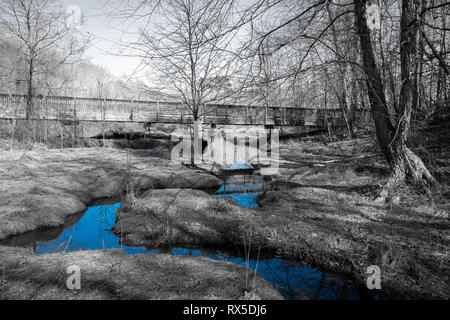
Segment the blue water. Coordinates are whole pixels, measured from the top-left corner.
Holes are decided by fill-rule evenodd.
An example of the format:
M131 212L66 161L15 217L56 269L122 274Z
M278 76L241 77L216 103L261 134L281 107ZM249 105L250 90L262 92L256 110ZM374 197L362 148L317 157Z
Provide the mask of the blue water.
M216 192L218 193L229 192L236 192L248 190L261 189L263 188L263 184L259 183L250 183L250 184L243 185L245 184L231 185L225 184L219 188Z
M241 206L251 208L256 208L259 206L257 201L258 193L237 193L233 194L215 195L213 196L215 197L229 197L235 199L236 203Z
M249 274L249 283L251 283L253 276L255 270L266 280L276 287L286 300L296 300L300 298L327 300L339 300L343 299L350 300L354 300L359 298L358 291L353 287L345 286L343 282L332 278L308 266L304 266L278 258L270 259L247 259L240 257L232 257L222 254L208 254L196 249L174 248L170 252L175 255L196 256L201 256L210 258L216 260L225 260L246 267L254 271Z
M123 248L127 254L135 254L148 252L146 248L142 247L131 247L123 246L119 243L120 239L110 231L115 224L116 211L120 208L120 203L117 204L91 207L87 210L81 219L74 225L65 229L58 237L50 241L37 241L30 245L30 249L39 254L58 252L67 252L83 250L94 250L116 248Z
M232 165L228 168L226 169L233 170L248 169L252 169L254 168L249 161L247 161L235 160L234 164Z
M262 179L261 177L249 175L245 176L241 176L237 175L237 176L226 178L223 179L223 184L215 193L214 197L228 197L234 199L238 205L245 207L251 208L255 208L259 207L257 199L258 195L260 194L264 187L262 181L257 181ZM235 162L234 166L229 169L243 169L254 168L251 164L247 162Z
M242 256L233 256L214 251L180 248L169 249L169 254L189 256L202 256L217 260L228 261L249 268L249 284L251 285L255 269L265 279L274 285L286 299L295 299L302 298L331 300L336 299L358 299L358 292L354 287L344 286L343 282L333 278L308 266L303 266L278 258L246 259ZM35 241L29 245L30 249L39 254L58 252L67 252L83 250L91 250L117 248L123 248L127 254L136 254L165 252L157 249L151 251L143 247L137 247L121 246L119 238L110 231L115 224L116 212L121 206L118 204L90 207L76 224L65 229L55 239L48 241Z

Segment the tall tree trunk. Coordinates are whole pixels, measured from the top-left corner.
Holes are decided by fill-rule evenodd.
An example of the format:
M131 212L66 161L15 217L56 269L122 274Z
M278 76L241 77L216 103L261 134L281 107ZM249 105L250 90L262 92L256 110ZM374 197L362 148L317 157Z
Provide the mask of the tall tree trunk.
M363 65L366 76L366 82L373 120L375 125L377 138L382 151L387 161L391 164L392 156L389 146L391 141L391 135L394 130L394 126L391 122L389 112L387 106L385 94L383 88L383 84L380 72L375 60L374 52L372 42L370 36L370 31L367 26L366 13L366 0L355 0L356 27L360 40L360 47Z
M29 72L27 84L26 105L26 114L25 114L27 122L31 122L30 121L32 117L33 103L33 61L31 58L29 68Z
M421 31L419 34L419 38L418 42L419 48L417 55L417 62L415 67L416 73L414 80L413 104L412 108L413 116L413 121L420 111L421 107L421 96L422 96L421 92L423 73L423 67L424 45L424 41L423 36ZM420 11L424 11L427 6L427 0L423 0L422 2ZM419 30L421 30L423 26L423 19L418 23Z
M362 57L372 114L376 129L377 138L382 151L391 168L391 175L385 189L381 192L380 199L385 199L399 185L408 177L417 182L427 182L433 186L436 182L419 157L407 147L406 142L409 132L413 100L417 28L417 9L414 1L402 0L401 32L400 36L401 66L401 75L402 81L398 106L399 110L397 123L395 127L391 122L380 72L375 60L372 43L366 17L366 0L355 0L356 27L360 40Z
M32 131L35 130L33 122L34 115L33 96L34 91L33 88L34 63L32 56L31 56L30 58L27 82L27 87L25 113L26 124L25 125L25 138L29 143L32 139Z
M356 138L354 122L355 105L352 100L351 85L353 81L352 77L354 76L350 67L347 63L338 63L338 68L340 80L338 84L338 88L335 90L338 101L341 108L343 117L347 127L348 135L350 139ZM336 60L348 60L352 62L356 62L356 48L351 48L349 52L342 52L342 51L339 45L341 43L338 38L338 33L333 22L334 17L329 5L327 5L327 9L331 32L333 39L335 56ZM354 37L350 37L352 42ZM327 75L330 81L332 79ZM343 51L347 51L345 47Z
M22 2L21 4L24 8L26 12L26 28L28 32L28 43L29 50L28 81L26 101L26 127L27 132L26 135L28 140L30 140L30 136L32 128L33 106L33 80L34 70L35 48L34 43L32 37L32 30L31 26L32 20L30 11L31 9L31 3L29 7L27 7Z

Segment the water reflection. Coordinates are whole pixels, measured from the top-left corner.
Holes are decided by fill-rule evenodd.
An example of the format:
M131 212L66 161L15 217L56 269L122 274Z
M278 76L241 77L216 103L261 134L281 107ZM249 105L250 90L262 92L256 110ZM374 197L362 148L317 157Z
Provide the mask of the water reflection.
M235 160L233 164L229 167L228 166L227 170L239 170L250 169L254 169L254 168L249 161L243 160Z
M91 207L81 215L75 215L76 219L67 224L61 228L49 228L28 233L8 239L0 244L10 246L14 246L29 247L34 253L41 254L60 252L67 252L83 250L94 250L116 248L122 248L129 254L145 253L149 251L143 247L132 247L122 246L118 237L110 231L115 224L116 212L120 207L120 202L112 205L104 205Z
M257 201L257 197L263 192L264 188L264 182L262 176L252 175L236 175L234 176L230 176L222 179L223 183L221 187L215 192L214 197L229 197L235 199L236 203L241 206L251 208L256 208L259 206Z
M203 250L180 248L173 248L170 252L175 255L198 256L207 257L216 260L222 260L231 262L251 269L259 274L266 280L275 286L284 297L285 299L292 300L303 299L308 300L312 299L321 300L341 300L339 299L352 300L359 298L357 289L350 283L325 274L308 266L304 266L278 258L247 259L242 257L233 257L220 253L208 253ZM251 282L253 278L251 273L249 280Z
M241 206L244 207L252 208L256 208L259 206L257 201L258 193L237 193L235 194L214 195L214 197L229 197L235 199L236 203Z
M304 266L272 256L261 256L257 258L250 257L246 259L245 254L237 252L234 256L215 250L178 248L168 249L149 249L142 247L136 247L122 246L118 237L110 231L116 223L116 210L120 207L120 203L90 207L81 217L77 216L65 229L57 228L38 231L9 239L5 242L1 242L0 245L19 246L24 246L28 247L37 254L44 254L49 253L118 248L123 248L127 254L154 253L164 252L175 255L196 256L208 257L212 259L228 261L246 267L253 271L249 273L249 282L253 279L252 275L255 270L265 279L274 285L286 299L359 299L357 290L350 284L314 269L308 266Z

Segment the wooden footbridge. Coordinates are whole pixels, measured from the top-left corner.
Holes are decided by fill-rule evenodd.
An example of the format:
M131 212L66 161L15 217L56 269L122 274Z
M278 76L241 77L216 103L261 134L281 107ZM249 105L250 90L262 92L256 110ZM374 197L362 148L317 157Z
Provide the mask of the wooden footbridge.
M193 124L193 118L187 106L179 102L149 101L122 100L91 98L80 98L61 96L35 96L33 100L35 119L61 121L70 123L84 121L109 122L165 123L170 124ZM279 107L268 107L244 105L207 104L202 106L199 111L200 119L204 124L219 125L258 125L291 126L310 126L319 127L324 126L328 123L334 126L342 124L343 117L341 109L323 109L301 108L287 106ZM26 99L25 95L18 95L0 94L0 119L25 119ZM360 110L357 116L358 122L366 121L370 113Z

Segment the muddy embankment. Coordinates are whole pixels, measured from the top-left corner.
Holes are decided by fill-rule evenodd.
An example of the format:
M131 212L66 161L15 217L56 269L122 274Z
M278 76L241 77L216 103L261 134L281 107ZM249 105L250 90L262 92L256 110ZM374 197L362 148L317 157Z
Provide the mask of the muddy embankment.
M272 177L273 189L260 198L260 208L250 209L239 207L230 199L214 198L208 193L198 190L150 190L139 197L125 202L118 215L115 231L127 245L141 245L153 248L160 245L206 246L247 245L251 244L252 250L265 250L274 251L286 258L319 267L324 270L348 275L355 280L362 289L366 287L367 267L374 265L380 266L384 298L391 299L419 298L434 299L450 297L449 281L450 269L450 225L448 219L448 203L431 207L424 202L409 203L405 201L398 205L376 204L370 194L385 177L386 170L375 161L368 152L353 149L345 144L316 147L293 143L280 147L282 159L279 175ZM354 154L369 156L354 161Z

